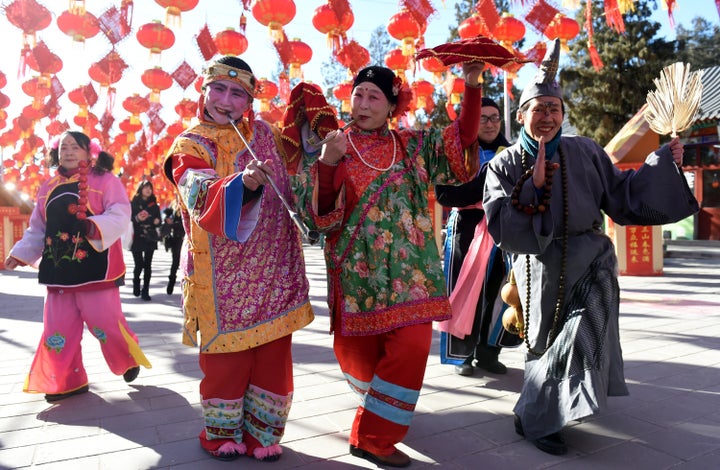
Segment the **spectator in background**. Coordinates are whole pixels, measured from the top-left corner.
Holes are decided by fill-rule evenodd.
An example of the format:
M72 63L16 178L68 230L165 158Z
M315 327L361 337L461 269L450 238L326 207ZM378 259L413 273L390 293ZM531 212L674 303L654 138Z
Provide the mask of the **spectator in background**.
M169 296L173 293L180 261L180 255L185 234L180 207L176 198L164 211L165 218L161 227L161 233L166 251L170 251L172 255L172 259L166 291Z
M159 231L161 219L160 209L154 194L152 182L143 179L138 185L131 201L132 212L133 238L130 251L132 252L134 262L133 281L133 293L135 297L141 296L143 300L150 301L149 286L152 274L152 262L159 238ZM142 274L142 290L140 283Z
M511 145L501 131L502 121L498 105L491 98L483 97L480 122L476 144L467 151L476 156L482 169L472 181L458 186L446 185L435 185L436 200L443 206L452 208L446 224L444 265L448 292L454 292L450 299L453 310L453 321L441 322L441 362L455 364L455 373L465 376L473 375L474 365L494 374L506 374L506 366L499 361L500 346L488 343L494 318L498 319L502 304L499 294L507 273L503 253L496 248L488 233L482 203L485 176L484 167L496 154ZM460 323L467 325L458 332L457 328Z

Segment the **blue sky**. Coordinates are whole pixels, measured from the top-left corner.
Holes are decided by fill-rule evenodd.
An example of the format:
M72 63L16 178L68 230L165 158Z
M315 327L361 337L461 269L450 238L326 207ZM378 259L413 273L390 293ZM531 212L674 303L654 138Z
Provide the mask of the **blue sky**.
M173 49L163 52L160 64L165 70L171 72L184 60L199 71L204 62L192 38L206 22L213 34L227 27L238 27L241 10L239 1L200 0L197 9L183 15L181 28L175 31L176 41ZM87 70L89 64L102 58L110 49L109 43L101 34L87 41L84 47L73 44L70 38L60 32L54 21L49 28L39 33L38 37L63 59L64 66L58 77L67 91L88 83ZM296 17L286 28L286 34L291 39L297 37L310 44L314 52L312 61L304 67L306 80L322 83L321 64L330 58L325 37L311 25L312 12L327 0L295 0L297 11ZM6 76L9 84L0 91L10 97L9 120L13 119L32 100L20 89L20 83L31 77L31 72L22 80L17 79L21 38L20 30L9 24L3 14L0 18L0 28L3 32L3 47L0 51L0 69ZM138 80L142 71L152 66L148 51L137 44L135 38L127 38L118 45L119 52L130 66L119 86L114 110L117 123L128 115L120 105L124 98L135 92L145 95L150 91ZM398 11L398 0L350 0L356 20L348 35L367 48L372 33L378 26L386 24L388 18ZM271 77L277 69L277 56L265 28L250 17L246 34L250 43L250 49L241 56L250 64L258 77ZM455 22L454 6L457 0L432 0L437 12L430 20L425 36L426 44L431 47L446 41L450 24ZM689 28L696 11L704 11L711 22L719 22L714 0L691 0L679 0L675 16L676 22ZM178 118L173 109L175 103L184 97L195 99L198 95L191 86L185 93L176 85L161 94L161 101L166 108L161 115L168 125ZM152 0L135 0L133 29L148 22L165 18L163 9ZM97 17L116 1L88 0L85 5ZM663 25L663 34L674 39L665 11L658 10L653 18ZM57 0L39 0L57 15L67 8L68 2ZM65 118L71 120L77 107L64 98L63 105ZM528 65L515 83L522 88L523 77L534 75L534 65ZM102 114L105 105L102 99L92 110L98 116ZM529 28L526 36L531 44L540 37ZM521 17L528 7L517 6L511 11Z

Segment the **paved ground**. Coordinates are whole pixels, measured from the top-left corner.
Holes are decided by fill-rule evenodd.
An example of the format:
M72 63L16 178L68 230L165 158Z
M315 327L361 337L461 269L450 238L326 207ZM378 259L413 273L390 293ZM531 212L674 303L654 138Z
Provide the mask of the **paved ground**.
M167 296L164 291L169 259L165 251L158 251L150 303L134 298L129 287L121 288L126 314L153 366L129 386L108 371L95 340L87 333L83 342L84 356L91 382L89 393L50 406L41 395L22 394L22 384L41 333L43 292L32 270L0 271L0 433L0 468L75 469L135 469L158 468L197 469L215 468L328 469L372 468L376 466L348 455L347 435L356 404L340 374L332 352L325 299L325 278L320 248L305 248L316 320L294 337L296 395L283 443L285 455L276 463L261 463L245 458L229 463L212 461L200 449L196 437L201 427L198 391L199 372L195 350L179 345L181 319L178 307L179 295ZM609 412L570 426L565 433L571 452L561 458L542 453L513 432L512 411L522 379L522 348L504 350L500 359L510 367L506 376L481 375L462 377L454 374L451 366L440 365L435 345L428 364L425 383L411 430L401 448L413 458L413 468L438 467L445 469L616 469L707 469L720 467L720 277L717 257L681 257L677 252L666 259L663 277L622 277L621 332L630 397L611 398Z

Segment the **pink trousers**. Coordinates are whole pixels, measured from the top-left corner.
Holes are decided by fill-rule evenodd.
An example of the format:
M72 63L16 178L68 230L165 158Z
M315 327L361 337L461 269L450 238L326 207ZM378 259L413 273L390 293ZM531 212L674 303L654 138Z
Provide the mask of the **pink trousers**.
M137 337L128 325L121 308L119 288L114 287L108 289L84 291L60 290L48 290L43 316L44 330L24 386L24 392L53 394L71 392L89 383L82 359L81 342L85 323L93 336L99 341L103 355L111 371L117 375L121 375L131 368L140 365L150 369L151 365L138 345Z

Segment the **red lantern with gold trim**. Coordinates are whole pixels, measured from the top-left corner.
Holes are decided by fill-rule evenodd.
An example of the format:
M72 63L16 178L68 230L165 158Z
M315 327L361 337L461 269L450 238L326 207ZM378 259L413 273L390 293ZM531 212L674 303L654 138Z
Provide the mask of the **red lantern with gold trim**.
M431 113L435 106L433 96L435 89L434 85L428 81L420 79L411 84L411 88L413 92L413 96L415 97L415 109L423 108L427 114Z
M71 37L75 42L84 44L85 40L96 36L100 30L98 19L92 14L86 11L82 13L77 13L69 11L64 11L57 19L58 28L65 34Z
M313 26L320 32L326 35L328 47L335 52L342 46L346 39L346 33L352 26L354 22L354 16L352 10L349 8L341 12L339 17L336 9L328 3L321 5L315 9L312 19Z
M567 51L568 49L568 41L574 39L579 34L580 28L577 21L564 15L561 13L557 13L544 32L545 36L552 40L559 38L560 40L562 50Z
M175 36L172 30L164 25L159 21L156 20L140 26L136 34L137 39L140 44L150 50L151 59L159 60L162 51L166 50L173 46L175 41Z
M443 64L441 60L436 57L431 56L421 60L421 64L424 69L429 72L433 74L433 82L437 84L442 83L443 79L443 73L447 71L450 68Z
M346 67L349 71L351 76L356 74L359 70L370 62L370 55L368 51L355 40L351 40L344 46L340 49L335 57L339 63Z
M268 27L269 33L273 41L280 41L283 37L283 28L295 17L296 11L296 7L293 0L255 0L251 8L251 12L254 18L261 24Z
M216 34L214 40L216 46L219 53L223 55L228 55L239 56L247 50L248 46L248 41L243 34L231 28L228 28Z
M289 67L289 78L302 78L303 76L301 67L312 59L312 50L310 46L298 38L294 38L293 40L288 41L290 52L288 59Z
M404 55L403 49L393 49L385 55L384 59L385 65L393 71L397 75L404 76L406 71L410 66L411 59L410 56Z
M174 107L175 111L179 116L185 126L189 126L191 120L197 113L198 108L198 104L196 100L192 100L184 98Z
M270 110L270 101L278 95L279 91L279 87L273 82L265 78L261 78L258 82L258 89L256 94L256 98L260 100L260 111L262 112Z
M341 111L347 113L351 111L351 101L350 103L353 87L353 83L349 81L345 81L337 85L333 89L333 94L335 98L341 101Z
M506 12L507 13L503 13L493 33L494 35L506 49L511 50L513 49L512 44L523 38L526 30L525 25L511 14Z
M6 95L4 93L0 92L0 110L3 109L7 108L10 104L11 103L10 98Z
M181 27L181 13L189 11L195 8L198 4L200 0L155 0L157 4L158 4L166 9L166 13L165 24L168 26L174 26Z
M48 27L52 21L52 17L49 10L34 0L16 0L4 7L4 13L8 21L23 32L23 49L28 49L34 46L36 42L35 33Z
M159 67L154 67L144 71L141 77L142 83L151 90L150 97L150 101L154 103L159 102L160 94L161 91L166 90L172 86L173 80L171 75Z
M402 42L403 55L411 56L415 53L415 41L420 38L424 28L419 24L408 10L403 8L401 11L392 16L389 20L387 27L388 33L394 38Z
M468 18L462 21L458 27L458 34L461 39L468 39L479 35L490 36L488 29L483 19L476 13L474 13Z
M140 124L139 114L148 111L150 104L149 100L136 93L123 100L122 104L123 108L131 114L130 119L131 123L136 124Z

